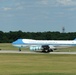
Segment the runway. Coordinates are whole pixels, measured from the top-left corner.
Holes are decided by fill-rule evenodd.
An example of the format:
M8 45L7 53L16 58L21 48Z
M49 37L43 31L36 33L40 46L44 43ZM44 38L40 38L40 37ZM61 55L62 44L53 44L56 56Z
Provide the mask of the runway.
M24 54L76 54L76 52L56 52L44 53L37 52L25 51L21 51L9 50L1 50L0 53L11 53Z

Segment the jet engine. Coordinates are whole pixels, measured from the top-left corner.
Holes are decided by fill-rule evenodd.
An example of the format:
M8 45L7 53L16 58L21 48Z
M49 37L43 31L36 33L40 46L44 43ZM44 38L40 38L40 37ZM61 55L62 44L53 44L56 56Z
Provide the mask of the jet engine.
M32 51L41 50L43 48L40 46L30 46L30 50Z
M56 50L56 47L55 47L51 45L49 45L50 49L55 50Z
M55 47L50 45L43 45L41 46L35 45L31 46L30 45L30 50L33 51L41 51L46 53L53 52L54 49L55 51Z

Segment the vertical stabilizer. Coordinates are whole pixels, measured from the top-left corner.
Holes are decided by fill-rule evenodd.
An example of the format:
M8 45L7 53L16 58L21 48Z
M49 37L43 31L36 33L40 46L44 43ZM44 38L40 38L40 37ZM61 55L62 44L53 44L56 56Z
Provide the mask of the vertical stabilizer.
M76 41L76 38L73 40Z

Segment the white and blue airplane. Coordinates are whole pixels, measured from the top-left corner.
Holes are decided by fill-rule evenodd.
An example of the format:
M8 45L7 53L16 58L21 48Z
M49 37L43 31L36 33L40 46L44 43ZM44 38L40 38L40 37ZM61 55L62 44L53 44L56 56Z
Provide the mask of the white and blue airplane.
M21 52L21 48L24 47L29 47L30 49L30 50L34 51L38 51L47 52L45 53L53 52L53 50L54 50L58 47L65 47L76 46L76 39L72 40L40 40L26 39L18 39L12 43L12 45L18 47Z

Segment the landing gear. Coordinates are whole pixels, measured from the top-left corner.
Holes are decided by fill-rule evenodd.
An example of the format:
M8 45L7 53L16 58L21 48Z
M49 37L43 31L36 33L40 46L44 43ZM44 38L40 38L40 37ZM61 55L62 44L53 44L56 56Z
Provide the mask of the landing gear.
M42 52L46 53L53 52L52 48L51 50L50 47L47 45L42 46L43 49Z
M21 51L21 48L19 48L19 51Z
M51 49L45 49L47 50L42 50L42 52L46 53L53 52L53 50Z
M53 49L50 49L50 52L53 52Z

